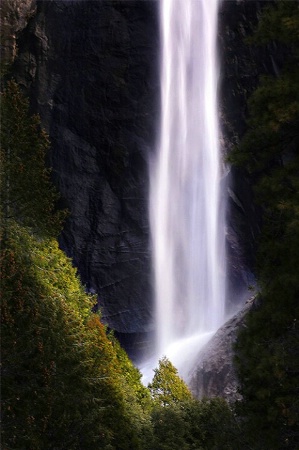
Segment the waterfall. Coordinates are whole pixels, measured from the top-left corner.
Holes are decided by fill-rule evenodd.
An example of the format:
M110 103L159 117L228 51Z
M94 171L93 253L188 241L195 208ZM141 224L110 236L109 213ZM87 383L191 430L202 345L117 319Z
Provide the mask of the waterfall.
M161 119L157 151L150 170L150 215L153 251L153 263L155 282L157 339L156 340L156 356L168 355L183 376L192 363L192 357L224 321L225 288L224 209L220 201L221 162L217 114L217 92L218 70L216 45L218 0L160 0L161 44Z

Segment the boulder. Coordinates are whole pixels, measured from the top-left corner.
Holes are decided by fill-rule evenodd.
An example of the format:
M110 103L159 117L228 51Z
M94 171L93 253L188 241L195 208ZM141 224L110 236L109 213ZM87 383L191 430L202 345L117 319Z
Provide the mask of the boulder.
M236 341L239 330L246 325L244 323L246 315L254 305L255 297L251 297L245 304L243 308L223 325L206 345L198 354L196 367L190 372L189 377L188 384L192 392L196 398L200 399L204 397L221 397L225 399L229 402L234 402L240 400L241 396L238 390L239 385L234 364L234 345Z

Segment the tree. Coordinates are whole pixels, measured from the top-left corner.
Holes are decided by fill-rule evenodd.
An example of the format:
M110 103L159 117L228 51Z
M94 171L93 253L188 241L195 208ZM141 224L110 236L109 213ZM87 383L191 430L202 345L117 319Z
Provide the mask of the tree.
M101 434L98 426L91 429L92 417L96 415L98 424L102 424L103 414L100 407L96 413L94 398L101 397L103 386L90 381L98 378L89 376L91 371L85 344L86 336L83 311L92 304L87 296L83 300L83 291L65 255L54 246L54 253L51 249L54 243L48 242L49 252L41 252L46 246L45 242L36 241L23 227L10 225L6 245L1 254L1 277L2 281L1 318L2 341L1 346L2 363L1 367L2 381L2 440L4 447L17 449L26 448L36 449L45 448L62 449L68 444L72 449L81 448L81 441L85 442L84 448L92 448L91 443L102 434L105 427L101 426ZM55 284L58 277L62 280L59 287ZM78 300L77 306L75 302L76 295Z
M41 130L38 117L29 115L28 104L15 82L10 81L2 95L1 195L2 199L1 217L3 225L1 253L1 312L2 350L1 354L2 396L2 441L5 448L38 450L44 448L56 450L68 448L82 450L98 448L113 450L140 449L142 430L147 417L145 408L150 396L140 382L141 376L114 339L108 338L106 327L101 323L99 315L91 313L95 298L86 294L71 262L59 248L56 239L64 213L55 211L55 202L58 196L50 181L50 171L45 168L45 158L49 143L45 132Z
M191 399L192 397L190 392L184 381L178 376L177 370L167 358L163 357L159 362L158 368L154 370L155 374L152 383L149 383L148 387L150 391L153 400L155 404L165 406L171 405Z
M181 404L174 403L166 407L159 405L154 408L152 412L151 418L153 430L153 437L151 442L147 442L146 450L189 450L190 448L187 440L189 429L188 419Z
M212 450L216 449L227 450L246 450L246 444L243 440L241 434L241 427L235 417L233 407L232 409L223 398L215 398L199 400L194 399L186 404L184 409L188 424L188 433L186 440L189 444L191 449L195 449Z
M85 450L98 448L120 450L142 449L140 442L143 428L148 416L141 400L143 388L140 382L140 375L124 353L108 338L106 330L98 315L90 312L94 301L93 297L85 294L71 262L58 247L54 239L36 239L21 225L11 223L11 227L7 232L6 245L1 252L1 278L2 282L1 315L2 340L1 345L2 413L2 441L5 448L38 450L42 448L61 450L66 448Z
M237 342L237 361L243 401L239 406L239 414L243 417L248 439L252 448L261 450L267 448L280 450L284 448L296 449L299 441L299 394L297 381L299 374L299 330L297 326L299 286L299 184L298 180L299 166L298 144L299 140L299 103L298 99L299 85L298 59L299 27L299 2L279 1L267 8L255 35L250 41L256 45L264 45L273 40L282 45L287 45L288 58L278 77L262 77L259 85L249 101L249 111L248 128L240 144L233 152L230 158L233 163L244 166L251 175L254 185L255 199L263 209L263 226L257 253L257 273L260 292L256 308L248 315L245 328L241 330Z
M248 448L241 435L239 425L235 418L233 413L226 401L220 398L199 400L195 399L190 399L186 401L165 406L155 406L151 415L153 434L152 441L148 440L144 450L170 450L174 449L183 450L195 449L200 450L244 450Z

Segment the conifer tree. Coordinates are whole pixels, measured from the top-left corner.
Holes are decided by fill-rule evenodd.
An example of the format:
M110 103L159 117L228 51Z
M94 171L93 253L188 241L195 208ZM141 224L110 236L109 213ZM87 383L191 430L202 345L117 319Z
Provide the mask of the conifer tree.
M48 135L41 129L39 116L29 114L29 104L14 81L9 81L1 96L1 150L0 157L1 171L0 175L1 207L1 218L4 228L12 218L22 225L30 227L32 231L41 235L57 236L61 227L61 223L64 213L55 211L55 203L59 197L50 180L50 170L46 168L45 163L46 154L49 147Z
M38 118L29 114L27 101L14 81L8 83L2 97L1 197L2 202L1 215L3 226L0 264L1 274L1 318L2 444L6 449L57 450L64 449L93 450L97 448L112 450L141 449L140 445L143 423L145 419L143 398L146 390L141 386L139 371L132 366L124 352L107 335L106 327L102 324L98 315L91 312L93 304L96 300L86 294L71 262L58 247L57 237L63 214L55 212L55 202L57 194L50 181L50 172L45 167L45 155L49 145L47 135L41 130Z
M183 380L179 376L177 370L169 360L164 356L159 362L159 366L154 371L155 373L152 382L148 386L153 400L155 404L163 406L168 406L182 402L190 400L192 397L190 392L187 386Z

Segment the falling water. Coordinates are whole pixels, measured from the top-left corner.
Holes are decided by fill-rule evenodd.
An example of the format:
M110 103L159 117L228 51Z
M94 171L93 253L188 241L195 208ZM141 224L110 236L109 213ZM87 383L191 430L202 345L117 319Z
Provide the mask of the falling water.
M217 117L217 86L218 72L216 44L218 0L160 0L161 42L161 120L159 142L156 155L151 167L150 213L153 248L153 260L155 279L157 343L156 353L158 357L167 354L181 372L192 363L191 353L198 350L224 321L225 284L224 241L224 220L220 200L221 163Z

